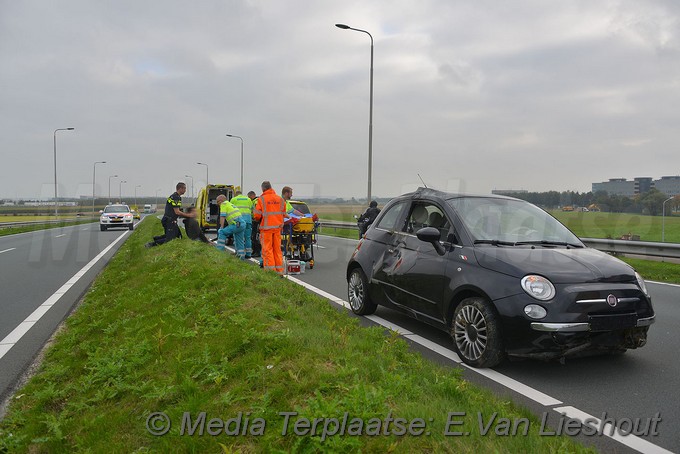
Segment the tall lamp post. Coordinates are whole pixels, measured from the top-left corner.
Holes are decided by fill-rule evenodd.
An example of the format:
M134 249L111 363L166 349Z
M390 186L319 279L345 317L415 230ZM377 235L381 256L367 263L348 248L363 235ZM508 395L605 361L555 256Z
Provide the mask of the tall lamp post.
M662 242L665 242L665 204L669 201L674 199L676 197L670 197L663 202L662 207Z
M194 180L192 176L190 175L185 175L185 178L191 178L191 186L192 192L191 190L192 197L191 195L193 203L195 204L194 191Z
M195 164L202 165L206 166L206 187L209 183L209 171L208 164L200 162L198 162Z
M371 42L370 63L370 89L369 112L369 133L368 156L368 180L367 203L370 203L371 199L372 173L372 134L373 126L372 122L373 114L373 66L374 44L372 35L368 31L354 28L344 24L334 24L339 28L345 30L351 30L366 33L369 37Z
M119 183L119 203L122 203L122 184L127 183L127 181L125 180L121 180Z
M136 185L134 189L134 193L135 209L138 210L137 201L137 189L138 187L142 187L142 185Z
M114 176L109 176L109 180L108 189L109 199L108 203L111 204L111 178L116 178L119 176L117 175L112 175Z
M54 194L55 202L54 200L55 206L55 219L58 215L58 204L57 181L57 152L56 137L57 131L70 131L75 129L72 126L67 128L59 128L54 130L54 136L53 134L54 140Z
M94 163L93 168L93 180L92 187L93 187L92 191L93 195L92 200L92 214L94 219L95 213L95 192L96 172L96 165L106 163L106 161L98 161Z
M243 184L243 156L244 158L243 152L244 142L242 137L235 135L230 134L226 134L227 137L237 138L240 139L241 143L241 160L240 165L241 163L240 184L242 193L244 189Z

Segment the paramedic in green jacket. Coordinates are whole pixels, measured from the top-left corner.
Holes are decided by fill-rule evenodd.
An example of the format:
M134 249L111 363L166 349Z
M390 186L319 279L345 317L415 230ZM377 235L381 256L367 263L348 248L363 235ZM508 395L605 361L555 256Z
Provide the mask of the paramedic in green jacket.
M220 207L220 213L217 246L218 250L225 250L225 244L227 236L233 235L236 254L241 259L245 259L244 240L245 222L242 217L240 210L235 207L228 201L226 195L220 195L215 199Z
M250 198L244 195L240 191L236 191L234 196L229 202L241 212L241 216L245 223L244 237L245 243L245 258L247 259L251 258L253 250L252 249L252 217L253 203Z

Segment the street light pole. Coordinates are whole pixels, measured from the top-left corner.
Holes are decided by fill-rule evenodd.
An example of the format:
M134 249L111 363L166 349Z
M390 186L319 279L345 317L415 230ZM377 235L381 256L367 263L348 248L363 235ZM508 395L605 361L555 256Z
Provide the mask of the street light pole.
M122 203L122 184L127 183L126 179L125 181L121 180L119 183L119 203Z
M191 190L193 204L195 204L194 191L194 180L192 176L190 175L185 175L186 178L191 178L191 186L192 192Z
M209 171L208 164L200 162L197 162L198 165L202 165L206 166L206 187L209 183Z
M662 207L662 242L665 242L665 204L669 201L674 199L676 197L670 197L663 202Z
M108 202L110 205L111 203L111 178L115 178L119 176L117 175L112 175L114 176L109 176L108 195L109 193Z
M371 42L370 63L370 88L369 111L369 134L368 157L368 180L367 203L371 202L372 172L372 136L373 124L372 120L373 116L373 67L374 47L374 43L372 35L368 31L354 28L344 24L336 24L336 27L346 30L351 30L366 33L369 37Z
M240 185L242 193L244 191L243 182L243 160L244 156L243 152L244 142L242 137L235 135L230 134L226 134L227 137L237 138L240 139L241 143L241 164Z
M134 189L134 194L135 208L138 212L137 199L137 189L138 187L142 187L142 185L136 185Z
M92 187L93 187L92 191L93 195L92 202L92 214L94 219L95 213L95 193L96 173L96 165L106 163L106 161L98 161L94 163L93 168L93 180Z
M55 218L58 217L58 204L57 181L57 154L56 135L57 131L67 131L74 130L73 126L66 128L59 128L54 130L53 139L54 137L54 182L55 214Z

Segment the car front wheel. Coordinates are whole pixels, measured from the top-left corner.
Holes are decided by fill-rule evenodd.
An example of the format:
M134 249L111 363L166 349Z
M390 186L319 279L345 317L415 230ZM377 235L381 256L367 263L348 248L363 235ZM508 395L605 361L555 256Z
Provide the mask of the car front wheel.
M377 307L377 305L371 301L368 291L367 279L361 268L356 267L351 272L348 281L348 299L353 312L358 315L369 315L374 313Z
M477 368L494 367L504 359L504 352L500 330L498 316L489 302L482 298L474 297L463 300L455 309L451 325L451 334L458 353L463 361L467 364Z
M102 231L106 231L107 228L105 227L107 226L101 225L100 226L100 230Z

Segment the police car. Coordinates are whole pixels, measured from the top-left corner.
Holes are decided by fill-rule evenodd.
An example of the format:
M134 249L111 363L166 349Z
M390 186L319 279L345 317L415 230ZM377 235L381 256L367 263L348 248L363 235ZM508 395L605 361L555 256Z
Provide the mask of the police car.
M134 227L133 222L133 214L128 205L120 204L114 204L112 205L107 205L100 213L100 230L105 232L108 228L117 227L122 227L127 228L132 231Z

